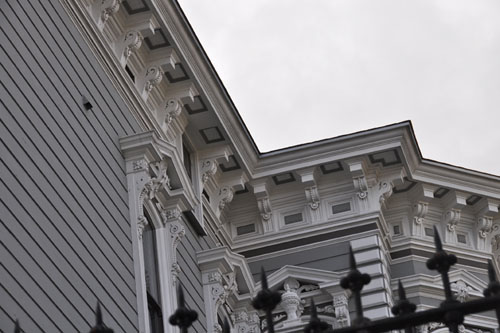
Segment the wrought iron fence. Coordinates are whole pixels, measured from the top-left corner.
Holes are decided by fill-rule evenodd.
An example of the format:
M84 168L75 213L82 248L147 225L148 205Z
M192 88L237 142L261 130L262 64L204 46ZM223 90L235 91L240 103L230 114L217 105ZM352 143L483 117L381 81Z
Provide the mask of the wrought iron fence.
M318 318L314 301L311 302L311 314L309 323L304 328L304 333L319 333L323 332L334 333L374 333L398 330L403 330L407 333L413 332L417 326L434 322L440 322L447 326L452 333L458 333L466 315L492 310L496 312L497 321L500 326L500 286L491 261L488 261L488 268L489 284L483 293L484 298L474 300L461 303L455 299L452 293L448 273L450 269L457 261L457 256L444 252L438 230L434 226L434 239L436 250L433 256L427 262L427 267L440 273L444 288L445 299L437 308L416 312L416 305L408 301L401 280L398 284L399 301L392 308L392 313L396 316L372 321L364 316L361 295L362 288L369 283L372 278L367 274L361 273L357 268L355 259L351 248L349 253L350 263L350 271L340 282L341 287L350 290L354 299L356 316L350 327L335 329ZM262 289L252 301L252 306L257 310L265 312L268 333L274 333L274 326L272 313L281 300L281 294L268 288L267 279L263 269L261 275L261 281ZM169 323L180 328L181 333L187 333L189 328L196 321L198 316L197 312L186 307L182 290L179 286L178 293L178 308L169 319ZM96 324L89 333L113 333L113 330L104 325L101 310L98 303L96 311ZM222 332L230 333L230 325L225 317ZM17 320L14 332L18 333L22 332Z

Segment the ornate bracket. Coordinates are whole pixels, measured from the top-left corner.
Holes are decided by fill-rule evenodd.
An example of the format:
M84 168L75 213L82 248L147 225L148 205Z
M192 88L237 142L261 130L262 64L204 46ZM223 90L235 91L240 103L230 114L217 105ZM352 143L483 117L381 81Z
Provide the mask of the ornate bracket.
M218 164L216 160L212 159L206 159L208 160L203 160L201 163L201 172L202 176L201 177L203 185L205 185L211 177L215 176L216 173L218 169Z
M254 193L257 199L257 203L259 211L261 216L264 232L268 232L273 230L272 221L272 207L270 202L268 190L266 180L259 182L254 182L253 185Z
M368 195L368 186L366 178L366 167L363 161L354 161L348 163L349 167L353 180L354 187L357 192L357 196L362 200L367 199Z
M91 13L96 23L99 30L102 31L106 23L111 16L117 13L120 7L121 0L96 0L91 6Z
M310 169L301 170L297 171L301 179L302 184L305 185L305 196L310 208L313 210L317 210L320 205L320 198L317 186L316 177L316 168L308 168Z
M412 234L415 235L419 236L423 236L423 222L428 212L428 205L430 205L426 202L420 201L413 204L413 217Z

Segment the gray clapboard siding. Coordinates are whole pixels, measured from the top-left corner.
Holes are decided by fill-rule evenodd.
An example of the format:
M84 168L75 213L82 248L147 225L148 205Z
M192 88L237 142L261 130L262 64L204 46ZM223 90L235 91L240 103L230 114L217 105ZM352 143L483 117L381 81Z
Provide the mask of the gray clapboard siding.
M119 148L119 137L136 133L142 130L58 1L11 1L3 1L0 10L0 254L2 259L0 266L0 331L12 332L15 319L19 319L25 332L86 332L94 322L94 310L97 299L101 302L106 323L117 332L137 332L137 318L130 227L128 219L128 199L125 166ZM93 110L85 111L80 103L83 94L92 102Z
M206 250L215 246L214 242L208 237L199 237L188 223L185 226L186 231L186 235L178 245L177 252L178 261L181 268L180 281L182 287L185 291L186 297L186 303L189 308L194 309L199 313L199 318L193 325L192 331L202 333L207 332L206 326L205 313L203 294L203 289L201 277L201 273L198 267L196 257L196 253L203 250Z

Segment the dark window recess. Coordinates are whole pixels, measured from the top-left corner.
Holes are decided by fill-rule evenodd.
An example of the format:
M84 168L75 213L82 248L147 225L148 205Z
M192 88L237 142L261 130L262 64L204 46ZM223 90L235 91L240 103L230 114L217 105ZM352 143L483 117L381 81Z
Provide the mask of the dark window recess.
M351 210L351 206L350 202L345 202L347 203L343 203L335 205L332 206L332 214L336 214L349 211Z
M129 67L130 66L125 66L125 69L127 73L133 82L135 82L135 76L132 71Z
M184 166L190 179L192 179L192 169L191 154L186 145L183 145L183 160Z
M145 216L149 224L144 229L142 238L144 254L144 268L146 279L147 299L148 305L149 319L152 333L163 333L163 327L162 310L160 304L161 297L160 292L160 282L157 252L157 242L155 232L152 221L146 210L145 211Z
M210 202L210 197L206 191L207 190L203 190L202 193L205 198Z
M288 215L284 217L284 221L285 225L291 224L303 221L302 213L295 213L297 214Z
M255 232L255 224L250 224L246 225L240 226L236 228L237 234L237 235L241 235Z
M467 244L466 235L462 234L457 234L457 240L458 242L463 244Z
M432 237L434 236L434 232L433 228L426 227L424 230L426 236Z
M401 233L400 226L398 225L394 225L393 228L393 232L395 235L399 235Z

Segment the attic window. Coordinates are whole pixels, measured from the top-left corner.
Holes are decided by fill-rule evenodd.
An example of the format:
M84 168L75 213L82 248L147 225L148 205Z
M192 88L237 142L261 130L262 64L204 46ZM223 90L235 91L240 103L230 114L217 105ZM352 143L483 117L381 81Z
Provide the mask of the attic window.
M434 237L434 229L429 227L425 227L424 231L426 236L430 237Z
M237 235L242 235L251 233L255 232L255 224L250 224L246 225L240 226L236 228Z
M347 202L343 203L335 205L332 206L332 214L337 214L349 211L351 210L351 206L350 202Z
M285 225L301 222L303 221L303 218L302 213L295 213L297 214L293 214L285 216L284 217L284 221Z

